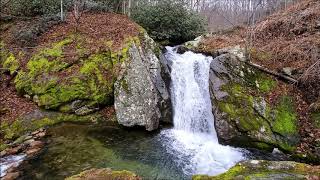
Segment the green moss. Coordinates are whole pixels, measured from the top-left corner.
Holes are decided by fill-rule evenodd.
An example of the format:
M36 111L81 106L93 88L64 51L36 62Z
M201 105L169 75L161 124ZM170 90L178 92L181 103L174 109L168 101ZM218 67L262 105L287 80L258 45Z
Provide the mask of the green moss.
M267 150L271 150L274 148L272 146L266 143L262 142L254 142L254 145L260 149Z
M17 137L17 134L21 134L21 132L23 132L25 127L18 121L17 121L13 122L13 123L9 125L8 123L4 122L1 124L1 134L3 134L4 138L7 139L13 139Z
M280 101L278 106L276 108L276 116L275 120L272 125L272 129L276 132L283 135L284 136L288 135L297 134L297 119L292 100L292 98L287 96L283 96Z
M262 126L268 126L260 116L256 114L255 110L253 109L254 97L245 93L247 90L240 84L236 83L232 84L230 84L223 87L224 90L230 95L226 101L221 101L217 102L219 109L223 112L227 113L229 120L234 122L237 123L240 130L245 132L250 131L259 131Z
M269 92L276 87L277 84L276 81L275 81L269 77L265 76L267 77L263 77L258 80L259 85L259 89L260 91L265 93L268 92Z
M113 103L114 89L114 84L121 70L123 63L128 60L129 52L129 48L134 44L140 47L140 41L139 37L130 37L126 39L121 50L115 52L111 50L112 42L106 42L106 49L87 56L81 56L86 50L82 48L86 40L78 35L71 35L71 36L54 44L49 48L42 49L32 56L27 64L26 69L19 72L15 80L15 85L18 92L32 96L34 101L40 106L49 109L60 110L64 112L70 112L70 108L65 109L69 104L76 100L81 100L92 106L108 105ZM71 43L77 43L73 50L82 57L74 64L67 64L64 55L64 47ZM126 87L127 83L123 83L123 86Z
M228 171L227 172L220 175L216 177L212 177L205 175L196 175L192 177L192 180L214 180L212 179L217 180L230 180L237 176L239 174L244 171L245 167L242 166L238 164L239 165L237 165L233 167Z
M264 109L260 109L264 112L259 112L255 106L261 103L263 99L249 94L252 92L256 92L253 94L259 94L254 87L246 87L245 85L238 83L230 83L223 86L221 89L229 94L228 98L221 101L215 101L220 111L226 113L227 120L241 132L245 133L247 140L239 141L241 140L235 140L238 145L244 144L246 146L254 147L265 150L270 150L274 147L278 147L287 152L292 152L295 148L295 144L297 143L298 131L297 133L296 115L290 97L283 97L277 106L273 107L268 104L265 105ZM280 135L279 139L274 137ZM247 142L249 138L251 142Z
M13 74L18 69L20 65L19 66L19 62L16 58L12 53L9 53L8 57L6 59L3 64L3 68L7 68L10 72L10 74Z
M40 54L41 55L45 57L61 57L63 54L63 47L68 44L72 42L73 40L71 38L67 38L63 40L53 44L51 48L47 48L41 51Z
M244 81L245 79L246 83L242 84L251 88L254 90L258 90L258 92L265 93L269 92L275 88L277 84L278 83L269 76L259 71L254 71L249 69L251 68L247 67L247 69L243 69L245 73Z
M0 152L4 150L8 147L8 145L1 141L0 142Z

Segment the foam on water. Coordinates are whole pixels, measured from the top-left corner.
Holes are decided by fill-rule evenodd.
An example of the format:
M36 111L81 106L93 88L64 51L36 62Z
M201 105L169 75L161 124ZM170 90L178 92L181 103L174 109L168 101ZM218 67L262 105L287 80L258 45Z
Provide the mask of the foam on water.
M10 168L12 167L16 167L25 159L26 155L22 154L20 155L13 155L3 158L0 159L0 177L4 177L6 175L6 171Z
M173 47L167 47L166 57L171 63L171 93L174 115L173 119L175 128L162 131L160 136L165 147L168 153L176 155L175 161L180 164L187 175L200 174L216 175L224 172L241 160L245 159L241 149L237 149L229 146L224 146L219 144L216 132L214 126L214 117L212 113L212 109L209 91L209 71L212 58L199 54L188 52L181 54L176 53Z

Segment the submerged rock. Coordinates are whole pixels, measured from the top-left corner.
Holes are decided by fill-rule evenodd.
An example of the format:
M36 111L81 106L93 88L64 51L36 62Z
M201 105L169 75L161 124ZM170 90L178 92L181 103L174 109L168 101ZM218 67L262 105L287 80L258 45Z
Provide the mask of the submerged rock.
M105 168L103 169L91 169L83 172L77 175L67 178L65 179L68 180L85 180L92 179L115 180L141 180L141 178L135 174L129 171L124 171L126 170L120 171L112 171L111 169Z
M277 82L267 75L249 66L243 61L244 56L239 47L224 49L224 53L211 61L210 74L210 90L213 108L213 112L215 117L215 127L220 141L224 144L231 144L244 147L253 147L272 151L272 149L276 147L286 152L290 152L294 150L299 141L299 137L297 127L297 119L293 104L291 97L285 95L280 98L276 105L269 104L263 97L276 86Z
M196 175L191 179L196 180L211 180L220 179L226 180L237 179L242 180L246 179L247 180L270 179L318 179L320 178L320 166L312 166L305 164L287 161L276 161L250 160L248 161L244 161L239 163L232 168L227 172L217 176Z

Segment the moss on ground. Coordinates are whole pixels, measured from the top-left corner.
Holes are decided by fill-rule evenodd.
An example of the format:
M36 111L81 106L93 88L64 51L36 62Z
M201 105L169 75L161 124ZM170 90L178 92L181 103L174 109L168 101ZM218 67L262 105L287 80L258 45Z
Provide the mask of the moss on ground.
M4 60L3 67L4 68L8 69L11 75L18 70L19 66L20 68L19 62L16 58L13 53L10 53L6 59Z
M272 127L273 131L278 133L284 136L289 135L296 134L298 133L297 124L297 116L293 105L292 98L288 96L282 96L280 100L280 101L276 107L275 120L272 124Z

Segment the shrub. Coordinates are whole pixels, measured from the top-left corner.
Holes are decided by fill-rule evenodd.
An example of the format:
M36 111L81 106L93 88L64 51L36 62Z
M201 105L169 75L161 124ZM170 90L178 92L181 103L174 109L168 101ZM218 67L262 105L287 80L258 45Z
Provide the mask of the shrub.
M60 11L60 0L11 0L8 4L7 10L8 10L10 14L18 16L30 16L54 14L58 14ZM70 7L72 0L63 0L63 3L65 8Z
M133 10L132 16L135 21L139 24L146 29L152 38L159 42L164 42L169 41L168 45L169 44L178 44L193 39L201 34L205 32L205 24L203 19L197 14L187 9L186 5L183 2L170 0L164 0L154 4L148 3L140 5Z

